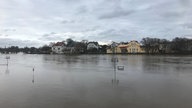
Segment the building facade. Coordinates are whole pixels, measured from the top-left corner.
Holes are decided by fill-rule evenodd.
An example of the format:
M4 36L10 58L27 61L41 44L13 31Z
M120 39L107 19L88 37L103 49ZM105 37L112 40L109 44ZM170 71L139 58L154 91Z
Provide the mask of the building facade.
M127 49L128 53L144 53L144 49L142 49L140 43L136 41L132 41L127 44Z
M117 53L124 54L129 53L133 54L138 53L145 53L144 49L142 48L139 42L135 41L130 41L129 43L125 44L120 44L113 48L109 48L107 49L107 53Z
M52 53L58 54L62 54L63 53L63 49L66 47L64 42L58 42L52 45Z

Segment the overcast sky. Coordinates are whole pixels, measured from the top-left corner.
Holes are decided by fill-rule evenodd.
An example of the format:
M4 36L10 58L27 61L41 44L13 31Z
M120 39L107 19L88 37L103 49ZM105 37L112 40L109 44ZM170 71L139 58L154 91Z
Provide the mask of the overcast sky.
M68 38L79 41L85 39L92 41L98 41L101 43L106 43L111 41L118 41L116 42L125 41L136 40L140 41L144 37L150 37L165 38L170 40L177 36L181 37L185 37L192 38L192 0L0 0L0 47L7 45L8 46L17 45L22 47L25 46L40 46L44 44L49 44L49 42L53 42L60 41L64 40Z

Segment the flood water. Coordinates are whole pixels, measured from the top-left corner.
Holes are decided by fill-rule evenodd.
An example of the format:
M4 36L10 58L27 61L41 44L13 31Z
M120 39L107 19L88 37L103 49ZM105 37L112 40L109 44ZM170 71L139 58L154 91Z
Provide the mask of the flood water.
M192 56L158 56L136 55L117 55L119 62L117 62L117 66L124 66L124 70L116 70L116 78L114 72L114 65L111 61L112 55L77 55L73 56L57 55L34 55L15 54L10 55L9 66L2 65L6 63L5 55L0 55L0 108L192 108Z

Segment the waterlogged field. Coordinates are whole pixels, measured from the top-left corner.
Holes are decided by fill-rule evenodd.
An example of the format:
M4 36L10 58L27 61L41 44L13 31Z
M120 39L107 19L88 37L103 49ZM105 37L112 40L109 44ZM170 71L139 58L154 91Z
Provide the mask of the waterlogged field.
M77 55L73 56L57 55L32 55L18 54L16 55L9 55L11 58L8 66L5 65L6 61L6 55L0 55L0 108L192 108L192 56L158 56L136 55L117 55L118 61L116 66L124 66L124 71L116 70L116 77L114 70L114 63L111 62L112 55Z

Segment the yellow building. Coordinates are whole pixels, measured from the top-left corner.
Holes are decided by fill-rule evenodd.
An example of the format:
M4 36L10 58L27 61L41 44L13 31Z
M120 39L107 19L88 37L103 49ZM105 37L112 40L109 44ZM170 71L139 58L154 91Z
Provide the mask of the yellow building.
M141 47L140 43L139 43L136 41L132 41L127 44L127 49L128 53L144 53L144 51Z
M114 47L116 48L108 48L107 51L108 54L117 53L121 53L121 49L118 47Z
M123 53L121 54L125 53L123 54L128 53L145 53L144 49L142 48L141 47L140 43L139 43L136 41L131 41L127 44L121 44L114 48L115 49L109 48L111 49L107 49L107 53L113 53L113 49L114 51L116 53Z

